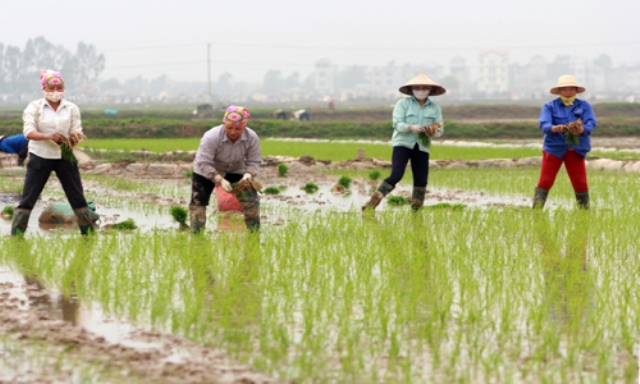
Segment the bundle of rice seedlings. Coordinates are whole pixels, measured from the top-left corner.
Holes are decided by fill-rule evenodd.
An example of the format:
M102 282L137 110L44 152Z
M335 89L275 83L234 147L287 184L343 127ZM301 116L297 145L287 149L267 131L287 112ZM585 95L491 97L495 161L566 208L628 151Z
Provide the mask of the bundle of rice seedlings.
M242 179L241 181L235 184L231 193L237 197L242 194L246 192L251 191L262 192L263 187L261 183L252 179Z
M188 210L180 206L172 206L170 209L170 213L174 220L180 224L180 229L186 229L190 226L186 224L186 220L188 216Z
M431 137L425 133L418 133L418 138L423 146L430 148L431 144ZM435 122L428 126L426 130L433 131L434 133L442 128L442 124L439 122Z
M301 188L301 189L305 191L306 193L311 194L316 192L319 188L315 183L310 182L306 184Z
M272 195L276 195L280 193L280 189L279 188L274 186L272 186L265 188L263 191L264 194Z
M78 143L87 139L85 135L81 133L75 132L71 132L68 138L60 144L62 158L70 161L76 164L77 160L73 152L73 147L75 147Z
M566 126L568 130L565 134L565 140L567 144L572 145L579 145L579 138L576 133L583 127L583 121L580 119L577 120L569 123Z
M395 206L400 206L404 205L409 204L409 200L406 198L402 196L398 195L393 195L388 197L387 203L390 205Z
M0 217L7 219L12 219L14 214L14 207L12 206L5 206L0 214Z

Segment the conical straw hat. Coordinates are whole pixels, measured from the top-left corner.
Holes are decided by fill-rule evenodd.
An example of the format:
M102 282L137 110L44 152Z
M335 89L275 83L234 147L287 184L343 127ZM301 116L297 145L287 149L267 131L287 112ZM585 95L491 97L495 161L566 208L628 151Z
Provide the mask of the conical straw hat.
M559 77L557 86L550 89L550 93L555 95L559 95L559 88L564 87L577 87L577 93L583 93L586 89L583 87L578 85L577 79L572 75L564 75Z
M412 95L411 86L420 85L426 85L431 87L431 90L429 96L437 96L446 93L446 89L440 85L424 73L421 73L415 77L407 82L402 86L399 89L400 92L407 95Z

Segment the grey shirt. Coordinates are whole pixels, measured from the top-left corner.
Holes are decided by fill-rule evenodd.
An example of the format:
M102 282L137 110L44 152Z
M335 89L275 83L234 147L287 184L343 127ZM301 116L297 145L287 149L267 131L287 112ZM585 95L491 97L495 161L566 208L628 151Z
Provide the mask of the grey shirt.
M201 140L194 162L194 172L211 180L219 173L223 178L227 173L233 173L240 174L249 173L254 177L258 174L261 161L261 156L259 139L256 133L247 126L243 133L234 143L230 141L224 130L224 125L219 125L211 129L204 134Z

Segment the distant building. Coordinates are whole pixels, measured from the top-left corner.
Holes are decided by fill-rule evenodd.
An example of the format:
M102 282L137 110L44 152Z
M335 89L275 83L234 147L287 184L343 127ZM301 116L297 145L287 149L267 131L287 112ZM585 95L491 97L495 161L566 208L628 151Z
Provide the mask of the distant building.
M488 51L486 52L481 52L479 58L477 86L477 91L480 93L490 97L500 96L506 94L509 90L509 71L508 56L506 52Z
M314 81L315 79L315 90L320 93L333 94L335 90L335 69L332 65L330 60L326 58L322 58L317 60L315 64Z

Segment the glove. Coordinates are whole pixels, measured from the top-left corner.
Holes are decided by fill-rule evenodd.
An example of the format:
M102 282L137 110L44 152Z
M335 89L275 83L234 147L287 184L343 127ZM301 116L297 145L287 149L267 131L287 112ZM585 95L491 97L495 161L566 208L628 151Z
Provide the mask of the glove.
M216 184L220 185L221 188L226 192L230 193L232 190L231 184L227 180L223 178L219 175L216 175L213 180Z
M424 133L426 128L427 127L415 125L410 125L408 128L409 132L418 133Z
M252 177L253 176L249 173L245 173L243 176L242 180L250 180Z

